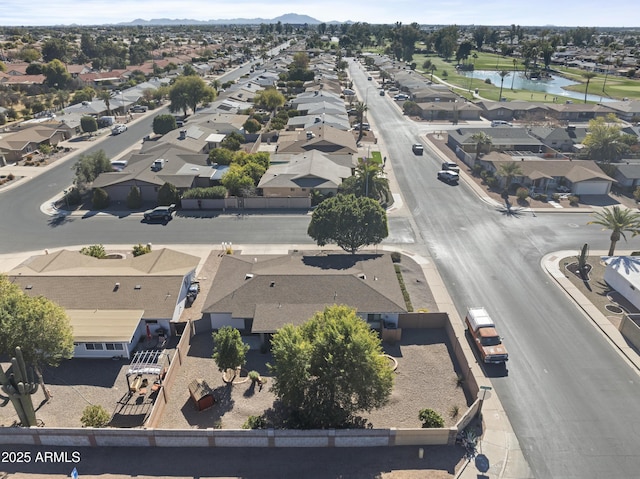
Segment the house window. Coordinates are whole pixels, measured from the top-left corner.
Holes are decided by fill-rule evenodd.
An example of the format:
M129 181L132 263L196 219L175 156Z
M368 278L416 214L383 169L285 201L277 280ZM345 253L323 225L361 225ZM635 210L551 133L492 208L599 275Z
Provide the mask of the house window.
M370 322L374 322L381 321L382 317L382 315L378 313L371 313L367 315L367 321Z
M106 349L107 350L123 350L123 345L119 343L105 343Z
M104 348L102 343L85 343L85 346L86 350L103 350Z

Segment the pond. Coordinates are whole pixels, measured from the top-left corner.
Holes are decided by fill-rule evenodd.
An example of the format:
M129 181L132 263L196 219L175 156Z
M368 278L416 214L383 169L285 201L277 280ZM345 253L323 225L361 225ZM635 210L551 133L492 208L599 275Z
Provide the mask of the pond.
M508 90L512 88L516 90L525 90L541 92L558 97L558 103L563 103L568 99L575 99L584 101L584 94L579 92L575 92L563 89L564 87L578 83L562 77L553 75L549 78L541 79L527 79L522 71L511 71L509 75L504 78L503 90ZM459 74L476 79L484 80L488 78L494 86L500 87L501 78L498 71L486 70L478 70L471 72L466 72L460 71ZM599 95L589 94L586 100L598 102L616 101Z

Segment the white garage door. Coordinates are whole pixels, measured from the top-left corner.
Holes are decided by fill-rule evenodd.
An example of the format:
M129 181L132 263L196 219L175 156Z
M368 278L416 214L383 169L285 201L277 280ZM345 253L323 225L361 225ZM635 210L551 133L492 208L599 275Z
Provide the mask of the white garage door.
M604 195L608 194L610 182L604 181L585 181L579 183L575 185L574 193L578 195Z

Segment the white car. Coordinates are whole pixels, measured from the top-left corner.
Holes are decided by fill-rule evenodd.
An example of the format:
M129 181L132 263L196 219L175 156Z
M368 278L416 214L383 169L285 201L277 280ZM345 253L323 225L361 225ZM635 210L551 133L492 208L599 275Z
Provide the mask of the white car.
M366 123L362 123L362 130L365 131L369 131L370 129L370 124L365 122ZM361 124L357 123L353 125L353 129L355 130L359 130L360 129L360 125Z
M115 124L112 129L112 133L113 135L117 135L126 131L127 131L127 126L123 124Z

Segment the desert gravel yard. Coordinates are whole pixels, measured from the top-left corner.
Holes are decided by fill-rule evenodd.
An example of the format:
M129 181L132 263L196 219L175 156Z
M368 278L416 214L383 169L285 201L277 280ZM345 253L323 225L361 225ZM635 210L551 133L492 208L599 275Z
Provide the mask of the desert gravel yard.
M251 386L251 382L247 381L229 388L224 382L211 357L213 345L210 333L193 336L189 352L172 388L167 406L158 427L167 429L200 428L216 428L233 429L240 428L250 415L259 415L273 406L276 398L270 390L271 380L265 364L273 359L270 354L262 354L254 349L249 352L246 370L256 370L267 379L267 384L260 390ZM453 426L458 419L450 414L456 405L461 413L468 407L463 389L457 385L457 374L449 354L449 346L445 332L440 329L426 330L425 329L403 330L403 340L395 345L385 344L385 352L398 361L393 392L388 405L363 416L376 428L398 427L403 428L422 427L418 417L419 410L428 407L440 413L447 426ZM204 411L197 412L188 394L188 383L194 379L204 379L214 391L216 405Z

